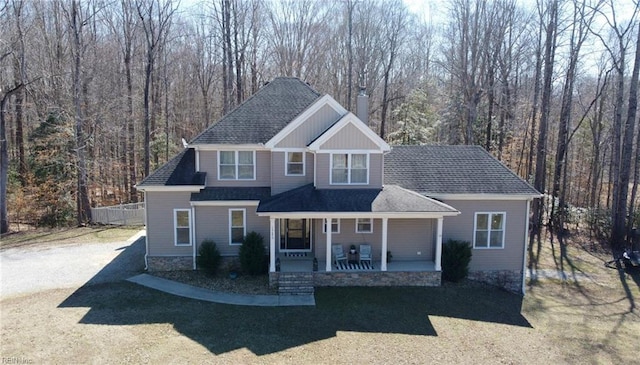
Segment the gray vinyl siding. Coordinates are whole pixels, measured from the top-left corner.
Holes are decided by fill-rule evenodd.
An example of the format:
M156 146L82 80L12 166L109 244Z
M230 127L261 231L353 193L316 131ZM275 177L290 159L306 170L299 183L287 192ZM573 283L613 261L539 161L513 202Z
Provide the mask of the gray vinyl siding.
M434 260L435 224L433 219L388 219L388 231L387 250L392 252L393 260ZM332 245L342 244L344 251L348 250L350 245L371 244L374 260L380 260L382 243L382 219L373 219L373 233L355 233L356 219L340 219L340 233L332 233ZM326 257L326 234L322 232L323 224L321 219L315 219L313 223L314 235L313 248L315 257L323 261ZM421 254L417 254L418 250Z
M340 114L329 105L325 105L279 142L276 146L278 148L301 148L305 147L322 133L330 127L333 123L339 119Z
M206 182L207 186L227 186L250 187L254 186L259 187L265 187L270 185L271 175L271 153L268 151L256 151L256 180L218 180L217 151L199 151L199 155L200 171L207 173Z
M476 212L506 212L505 227L504 248L498 249L473 249L470 270L522 270L524 250L526 246L524 240L527 214L526 209L526 201L490 201L448 200L443 201L459 210L462 214L452 217L445 217L443 223L443 242L449 239L462 240L473 243L474 229L474 218Z
M314 170L314 155L310 153L305 153L305 176L286 176L285 165L286 165L285 156L285 152L272 152L271 191L273 195L293 189L313 182Z
M190 192L146 192L146 202L148 254L151 256L191 256L193 252L193 246L175 246L174 241L174 209L191 209L190 202Z
M387 245L393 256L392 260L402 261L403 260L421 260L434 261L434 219L388 219L388 241Z
M320 149L355 149L378 150L380 147L373 141L363 134L354 124L348 123L328 140L320 146Z
M204 239L212 239L216 244L222 256L230 256L237 255L240 245L229 245L229 209L246 209L246 233L255 231L263 236L265 247L269 246L269 217L260 217L255 214L257 206L195 206L196 226L196 242L198 246Z
M330 182L330 163L331 153L318 153L316 156L316 188L323 189L333 188L338 189L361 188L382 188L383 170L383 155L379 153L373 153L369 154L369 185L331 185Z

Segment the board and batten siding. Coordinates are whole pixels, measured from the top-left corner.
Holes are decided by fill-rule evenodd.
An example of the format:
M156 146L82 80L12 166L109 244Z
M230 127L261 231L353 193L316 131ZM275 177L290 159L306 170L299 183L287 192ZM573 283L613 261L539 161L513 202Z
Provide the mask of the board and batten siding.
M263 235L265 247L269 246L269 217L260 217L256 215L256 206L195 206L196 226L196 251L203 240L210 239L214 241L222 256L237 256L240 245L229 245L229 209L245 209L246 213L246 221L245 223L246 233L253 231Z
M314 155L310 153L305 153L305 176L286 176L286 162L285 160L286 152L272 152L271 190L272 196L307 184L313 183L314 169Z
M326 130L340 118L340 114L328 105L321 107L321 108L285 137L280 142L276 144L276 148L304 148Z
M343 150L347 149L366 150L377 150L381 148L378 145L368 137L352 123L348 123L338 131L333 136L320 146L320 149L336 149Z
M330 169L331 163L330 165L331 153L318 153L316 156L316 187L319 189L329 189L333 188L338 189L361 188L382 188L383 164L383 154L379 153L373 153L369 154L369 185L347 185L349 184L334 185L330 184L330 177L331 173Z
M217 151L199 151L199 155L200 171L207 173L206 182L206 186L226 186L249 187L264 187L270 185L271 175L271 153L268 151L256 151L256 169L256 180L218 180L218 172ZM227 150L233 150L232 146Z
M434 257L435 228L435 219L388 219L388 245L387 250L392 252L393 260L423 260L432 261ZM373 219L373 233L355 233L356 219L340 219L340 234L332 233L332 245L341 244L346 253L350 245L371 244L374 260L381 260L382 236L382 219ZM326 257L326 235L322 230L323 226L322 219L315 219L313 225L314 232L313 249L315 257L323 261Z
M191 192L154 192L146 191L146 198L147 230L148 256L192 256L193 250L193 246L175 246L174 221L174 209L191 209L190 202Z
M450 205L461 211L460 215L452 217L445 217L443 223L443 244L449 239L468 241L473 245L474 233L474 220L476 212L506 212L505 227L504 248L493 249L473 249L470 270L475 271L504 270L522 270L523 258L525 247L525 220L528 219L527 202L523 200L509 201L446 200L443 202Z

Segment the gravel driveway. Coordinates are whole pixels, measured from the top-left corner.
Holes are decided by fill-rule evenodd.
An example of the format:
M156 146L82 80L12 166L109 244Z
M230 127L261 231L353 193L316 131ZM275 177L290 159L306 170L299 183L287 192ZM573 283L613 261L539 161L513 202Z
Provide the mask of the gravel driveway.
M127 241L107 243L95 243L56 247L39 248L35 247L8 249L0 252L0 265L1 269L0 286L0 297L4 298L51 289L70 288L78 287L87 284L94 284L117 281L125 279L140 272L144 269L144 254L145 248L144 231L142 231Z

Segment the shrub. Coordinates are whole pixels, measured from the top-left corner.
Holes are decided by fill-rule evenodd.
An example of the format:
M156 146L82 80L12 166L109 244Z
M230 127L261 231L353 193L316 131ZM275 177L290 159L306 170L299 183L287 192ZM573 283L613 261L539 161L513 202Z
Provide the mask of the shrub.
M198 250L199 255L197 259L197 263L199 267L207 271L212 274L216 272L220 264L221 260L221 256L219 251L214 241L212 240L204 240L201 244Z
M239 251L240 264L243 271L251 275L259 275L267 272L267 257L265 254L264 238L258 233L254 232L250 232L245 237Z
M443 279L452 282L457 282L464 278L468 275L469 265L472 256L472 252L470 243L465 241L448 240L443 246L442 259L442 271Z

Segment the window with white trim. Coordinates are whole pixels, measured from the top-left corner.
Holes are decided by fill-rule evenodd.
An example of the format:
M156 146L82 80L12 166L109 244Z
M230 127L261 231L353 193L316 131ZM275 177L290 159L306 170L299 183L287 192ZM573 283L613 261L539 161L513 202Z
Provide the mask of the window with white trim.
M229 209L229 241L230 245L240 245L243 241L246 234L246 209Z
M218 151L218 175L220 180L255 180L255 151Z
M504 248L504 239L505 227L506 213L502 212L475 212L474 233L474 248Z
M285 172L286 176L301 176L305 175L305 152L299 152L294 151L294 152L285 152L286 166L286 170Z
M189 246L192 244L191 237L191 209L174 209L174 244L177 246Z
M334 218L332 219L331 220L331 232L334 233L340 233L340 219ZM323 233L325 233L326 235L327 229L327 223L326 225L327 219L323 219Z
M371 218L357 218L356 221L356 233L372 233L373 231L373 223Z
M368 170L369 158L368 154L356 153L331 153L331 184L368 184Z

